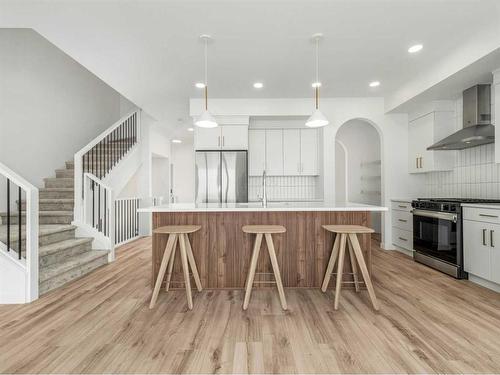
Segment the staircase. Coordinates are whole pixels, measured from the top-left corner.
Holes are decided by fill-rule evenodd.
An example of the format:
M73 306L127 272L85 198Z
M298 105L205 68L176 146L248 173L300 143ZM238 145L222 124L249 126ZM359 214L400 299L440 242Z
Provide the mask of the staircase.
M50 291L86 274L103 265L108 263L108 250L92 250L92 245L93 238L76 238L75 233L76 227L72 225L74 205L74 162L66 162L66 168L55 170L55 176L44 179L44 188L39 189L39 294L41 295ZM21 219L17 213L11 213L11 247L18 252L18 222L25 223L24 200L21 204ZM0 229L0 241L5 243L7 235L6 220L6 213L0 213L1 224ZM26 232L23 225L21 232L21 248L24 253L24 237Z

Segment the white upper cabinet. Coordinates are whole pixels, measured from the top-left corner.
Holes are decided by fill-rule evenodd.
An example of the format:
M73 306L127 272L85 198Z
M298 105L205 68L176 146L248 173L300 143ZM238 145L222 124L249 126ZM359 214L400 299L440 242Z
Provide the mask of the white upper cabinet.
M205 128L195 127L195 150L216 150L220 149L225 150L244 150L248 149L248 126L242 125L225 125L214 128Z
M267 175L274 176L283 176L284 172L283 155L283 131L279 129L271 129L265 130L266 136L265 144L266 146L266 155L268 155L266 158L266 171Z
M301 141L300 146L301 156L301 160L300 171L301 175L318 175L318 130L314 129L301 129L300 131Z
M248 126L221 126L221 143L222 149L229 150L248 150Z
M318 159L319 133L317 129L249 129L249 176L260 176L265 168L268 176L293 176L308 175L313 176L319 174Z
M301 145L300 130L298 129L284 129L283 132L283 149L284 171L284 175L291 176L300 175L301 160L301 156L300 149Z
M411 117L409 122L408 137L408 147L409 153L408 158L409 166L409 173L422 173L434 171L452 170L454 164L455 152L451 151L431 151L426 148L456 131L455 114L451 107L451 103L445 102L443 106L444 110L434 107L430 110Z
M248 161L249 167L249 176L261 176L263 172L266 167L266 130L260 129L250 129L248 133L249 133Z
M195 127L195 150L206 150L219 149L221 146L221 134L220 127L212 128L207 128Z

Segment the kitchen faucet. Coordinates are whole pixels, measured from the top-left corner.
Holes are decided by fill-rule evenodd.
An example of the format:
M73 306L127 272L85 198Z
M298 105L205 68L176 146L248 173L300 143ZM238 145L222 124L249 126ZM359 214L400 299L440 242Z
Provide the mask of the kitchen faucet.
M263 170L262 181L262 203L263 207L267 207L267 196L266 177L266 172L267 171Z

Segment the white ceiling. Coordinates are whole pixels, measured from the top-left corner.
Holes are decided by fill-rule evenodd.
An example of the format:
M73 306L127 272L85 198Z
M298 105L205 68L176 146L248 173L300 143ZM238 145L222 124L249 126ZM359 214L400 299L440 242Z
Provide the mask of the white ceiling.
M433 69L451 53L483 30L497 25L500 18L500 0L359 0L325 1L310 0L280 1L276 0L189 1L109 1L35 1L5 0L0 3L0 27L28 27L33 28L121 93L171 128L189 127L188 98L201 96L201 90L194 88L193 83L203 79L203 47L197 37L205 32L216 39L209 49L210 96L214 97L235 98L256 97L291 98L311 96L314 77L313 44L309 41L312 33L321 32L326 36L320 47L322 96L387 96L409 81ZM409 55L406 48L418 42L424 44L424 50L414 55ZM251 86L254 81L263 81L265 88L257 91ZM374 89L367 86L372 79L382 81L381 86Z

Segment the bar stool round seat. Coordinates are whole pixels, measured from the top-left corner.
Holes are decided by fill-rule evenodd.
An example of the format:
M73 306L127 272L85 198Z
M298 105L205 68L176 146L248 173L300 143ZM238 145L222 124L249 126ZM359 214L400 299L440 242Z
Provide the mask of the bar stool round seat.
M284 233L286 232L286 228L282 226L278 225L246 225L242 227L242 231L246 233L253 234L263 234L270 233L268 234L280 233Z
M177 245L179 243L182 267L184 276L184 281L186 292L188 307L191 311L193 307L189 268L191 268L192 274L198 291L202 291L202 287L188 235L201 229L201 225L170 225L157 228L152 231L156 235L168 235L168 238L153 292L150 303L150 308L154 307L168 267L166 283L166 291L169 290Z
M324 292L326 292L336 261L338 260L334 305L334 310L338 309L341 288L344 271L344 260L346 251L346 247L348 247L350 262L356 292L359 292L358 267L359 267L370 297L374 309L378 311L379 307L372 283L357 236L359 234L370 234L375 232L372 228L359 225L321 225L326 230L336 234L336 236L327 268L325 274L321 289Z
M153 230L153 233L158 234L186 234L193 233L201 229L201 225L171 225L169 226L164 226Z
M374 233L375 231L371 228L359 225L322 225L323 228L328 231L334 233L359 234Z
M279 225L246 225L242 227L242 231L249 234L256 234L249 268L245 288L245 294L243 306L243 310L247 310L249 303L253 286L256 273L256 268L263 236L265 237L267 247L273 271L275 281L255 281L258 283L276 283L281 303L283 309L287 311L287 304L282 283L279 267L272 238L272 234L286 233L286 228Z

